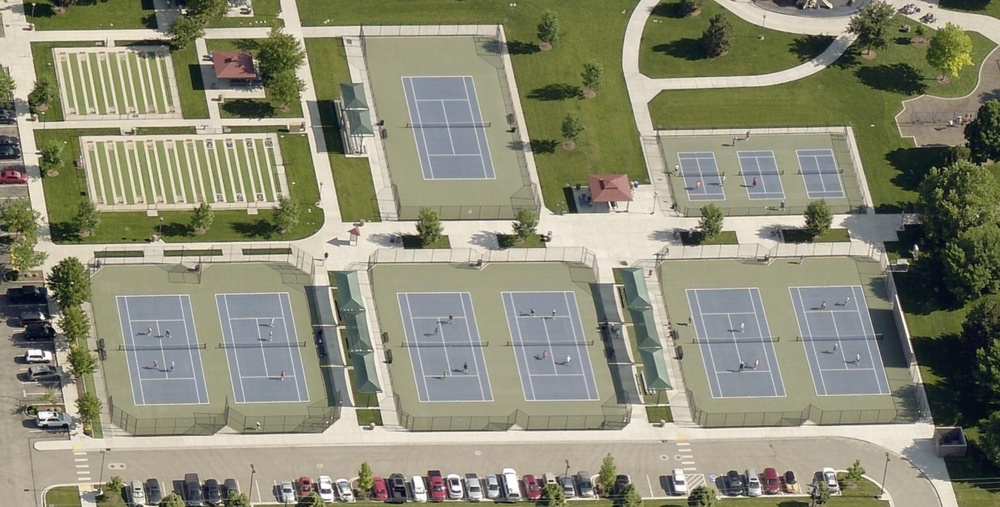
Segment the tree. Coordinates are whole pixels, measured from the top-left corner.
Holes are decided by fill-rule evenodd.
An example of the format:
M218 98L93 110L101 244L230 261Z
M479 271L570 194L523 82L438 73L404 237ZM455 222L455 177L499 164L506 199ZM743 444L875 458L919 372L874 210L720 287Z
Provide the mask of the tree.
M85 375L94 373L97 369L97 362L95 357L85 346L77 344L71 344L67 358L70 368L69 372L75 377L79 378Z
M0 100L5 102L11 99L16 87L16 83L12 77L5 72L0 71Z
M62 308L68 308L72 306L77 306L90 299L90 279L84 265L75 257L67 257L57 263L50 271L47 282L52 291L54 299L59 303Z
M30 201L26 198L17 198L3 201L0 205L0 225L4 226L9 232L21 234L34 235L37 231L37 222L40 218L40 214L31 208Z
M32 90L28 96L29 106L33 112L47 111L49 105L58 95L58 90L50 77L43 75L38 77Z
M963 353L962 364L970 364L974 363L977 351L988 347L995 337L1000 337L1000 296L992 295L981 299L974 304L967 314L963 329L961 348Z
M185 500L181 496L176 493L171 493L164 498L162 503L162 507L186 507ZM228 502L226 507L229 507Z
M306 85L304 81L297 76L293 70L287 70L274 75L268 80L267 89L273 102L279 106L281 110L285 111L289 110L289 104L300 102L302 90L303 92Z
M720 207L712 203L701 208L701 218L699 222L699 228L701 232L702 239L709 240L715 237L722 232L724 220L724 212Z
M927 241L937 247L941 247L962 232L980 224L994 224L1000 222L1000 209L996 206L1000 199L1000 189L992 174L986 167L968 162L962 161L943 168L932 168L919 185L918 209L921 213Z
M926 55L926 59L931 66L940 71L944 77L957 77L964 67L973 65L972 54L972 40L959 26L949 22L942 28L937 31L931 39Z
M679 11L682 17L689 17L694 15L700 11L701 7L700 0L681 0L678 5Z
M944 272L944 282L953 296L960 301L968 300L982 295L1000 292L1000 229L994 223L974 227L959 233L958 237L947 243L942 253Z
M519 210L515 220L512 225L513 231L521 243L528 238L537 234L536 230L538 223L538 218L535 212L528 208L523 208Z
M707 56L711 58L722 56L729 52L732 46L734 38L732 26L726 17L722 14L718 14L710 20L709 26L703 33L701 39L701 45Z
M425 207L420 209L416 226L417 233L423 246L427 246L440 240L443 235L443 227L440 220L438 212L430 208Z
M856 459L852 465L852 466L848 468L847 473L845 479L852 484L856 484L862 480L863 476L866 472L859 459Z
M188 16L204 18L218 18L227 15L229 0L187 0L187 10Z
M171 36L172 45L176 48L183 49L194 43L195 40L203 37L205 33L204 22L201 18L188 16L179 16L171 26L169 32Z
M286 197L281 197L277 208L275 209L273 218L279 233L285 233L292 227L299 223L301 210L299 205L296 201Z
M824 198L819 200L810 202L805 211L805 231L810 237L814 239L825 233L831 227L833 219L833 215Z
M597 479L597 483L600 489L600 494L607 495L611 493L614 487L617 475L617 469L614 457L609 453L603 458L602 463Z
M36 250L36 239L34 235L22 235L15 240L8 250L10 258L10 264L13 269L19 272L24 272L29 271L43 264L48 257L47 253Z
M75 343L79 340L87 338L90 334L90 324L89 317L80 305L67 307L63 309L59 322L59 326L65 336L70 343Z
M250 507L251 505L250 501L246 494L242 493L243 492L230 491L228 497L226 498L224 503L225 507Z
M374 485L373 478L373 472L370 464L366 461L361 464L358 476L358 483L359 497L367 498Z
M196 235L202 235L210 229L214 221L214 212L209 203L203 202L193 211L190 226Z
M288 70L293 72L303 64L305 59L305 53L300 42L294 36L284 33L280 27L272 27L268 37L259 43L257 57L261 71L266 82L272 78Z
M316 491L312 491L309 495L305 497L300 499L296 505L298 507L325 507L325 504L322 499Z
M556 13L550 10L545 10L542 15L542 19L537 28L538 37L542 42L542 49L551 49L552 45L558 42L560 29L559 22Z
M965 126L964 134L971 152L972 159L979 162L984 162L988 160L1000 160L1000 100L992 99L987 101L979 108L975 118Z
M717 499L717 494L715 490L707 486L700 486L692 490L688 499L688 507L715 507Z
M570 150L574 148L578 139L586 129L579 116L575 113L572 112L567 114L562 123L561 129L563 136L567 139L566 148Z
M866 48L866 53L870 54L875 49L882 49L888 45L891 28L891 20L896 14L893 6L883 0L878 0L868 4L865 8L851 18L848 27L848 32L857 35L856 43Z
M542 491L542 502L539 503L546 507L560 507L566 504L565 494L561 486L557 484L547 484Z
M88 199L80 200L77 213L74 217L72 224L77 234L83 237L88 237L99 227L101 220L101 215L92 202Z
M979 445L983 452L989 460L995 464L1000 465L1000 411L993 411L987 419L980 421L978 426L980 439Z
M594 60L583 65L583 71L581 75L584 89L588 90L594 94L599 91L602 85L603 77L603 66Z
M55 141L46 141L40 145L39 150L41 155L40 160L40 168L43 176L58 176L58 171L64 161L63 146Z
M826 483L821 481L814 489L811 496L814 505L825 505L829 502L830 498L830 493L829 488Z
M124 487L124 480L119 476L112 476L109 481L100 486L100 496L108 503L113 503L121 501Z
M641 496L636 489L634 485L630 483L625 487L624 491L615 502L616 505L620 507L642 507L644 502Z
M103 407L101 402L97 395L91 392L85 392L78 397L76 404L77 412L82 420L89 423L98 420Z

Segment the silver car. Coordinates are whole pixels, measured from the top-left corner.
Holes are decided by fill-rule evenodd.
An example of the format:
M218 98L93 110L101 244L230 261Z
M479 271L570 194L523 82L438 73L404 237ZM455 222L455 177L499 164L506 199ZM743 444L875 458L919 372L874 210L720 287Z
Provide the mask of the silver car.
M486 492L487 498L494 500L500 498L500 489L498 477L494 474L490 474L485 477L486 485Z
M279 493L278 498L279 502L284 503L293 503L296 501L295 494L295 490L291 481L282 481L279 487Z
M585 471L579 471L576 477L577 487L581 497L590 498L595 496L591 475Z
M576 491L574 482L573 477L567 475L563 475L558 477L558 481L562 488L564 493L565 498L569 499L576 497Z
M465 482L468 501L477 502L483 500L483 493L480 481L477 475L473 473L468 473L465 477Z

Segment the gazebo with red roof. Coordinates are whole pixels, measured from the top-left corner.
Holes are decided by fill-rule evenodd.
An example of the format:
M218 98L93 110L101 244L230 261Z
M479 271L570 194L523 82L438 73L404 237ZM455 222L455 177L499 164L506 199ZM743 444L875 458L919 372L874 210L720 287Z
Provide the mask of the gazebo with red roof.
M242 51L215 51L212 55L214 70L216 78L231 84L251 81L258 78L252 55L248 52Z
M632 186L627 174L592 174L588 176L588 184L593 202L601 202L610 203L623 201L630 202L633 200L632 191Z

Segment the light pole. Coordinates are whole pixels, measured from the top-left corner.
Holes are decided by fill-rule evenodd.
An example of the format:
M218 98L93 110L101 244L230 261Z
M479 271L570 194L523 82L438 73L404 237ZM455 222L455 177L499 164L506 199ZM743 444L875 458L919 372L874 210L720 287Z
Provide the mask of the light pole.
M256 471L255 468L254 464L250 464L251 472L251 477L249 485L249 491L248 498L252 497L252 493L254 489L254 479Z
M569 477L570 463L568 459L566 459L565 462L566 466L566 470L564 475L565 477Z
M762 15L761 33L759 36L759 40L764 40L765 38L764 31L766 23L766 14Z
M158 236L161 237L162 237L162 228L164 220L164 217L160 216L162 217L159 217Z
M885 488L885 483L888 465L890 461L890 454L887 452L885 453L886 459L883 475L883 479L880 488L880 492L878 497L880 500L883 496Z

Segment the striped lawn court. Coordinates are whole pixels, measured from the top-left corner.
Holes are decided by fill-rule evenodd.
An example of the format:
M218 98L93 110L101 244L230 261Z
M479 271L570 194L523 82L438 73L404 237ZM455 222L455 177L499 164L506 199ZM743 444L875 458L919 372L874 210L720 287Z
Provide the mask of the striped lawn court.
M88 195L98 209L104 211L133 211L150 209L191 209L206 201L217 209L274 208L281 197L290 193L276 133L243 133L213 135L106 136L80 137L81 146L87 178Z
M66 120L102 118L111 119L152 117L157 118L181 118L180 101L169 50L162 46L138 46L115 48L96 47L90 48L54 48L53 52L60 95Z

